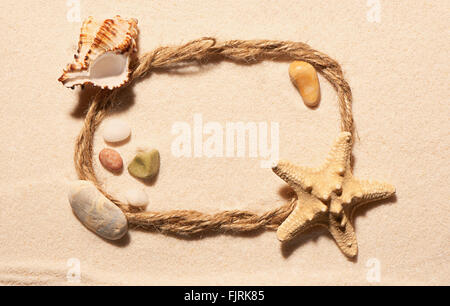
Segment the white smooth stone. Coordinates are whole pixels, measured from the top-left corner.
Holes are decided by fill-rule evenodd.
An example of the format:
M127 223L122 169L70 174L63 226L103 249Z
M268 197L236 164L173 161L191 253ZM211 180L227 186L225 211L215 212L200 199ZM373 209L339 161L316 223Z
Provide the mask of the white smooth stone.
M69 190L69 201L74 213L83 225L103 238L111 240L117 240L121 238L127 233L128 227L127 219L121 210L113 203L97 190L97 189L90 181L79 180L72 183Z
M103 137L105 141L110 142L118 142L122 141L126 139L130 136L131 132L131 129L127 122L123 120L119 119L109 119L105 124L103 132Z
M127 199L128 204L137 207L143 207L149 204L149 200L148 196L144 190L140 189L130 189L126 191L125 195L126 201Z

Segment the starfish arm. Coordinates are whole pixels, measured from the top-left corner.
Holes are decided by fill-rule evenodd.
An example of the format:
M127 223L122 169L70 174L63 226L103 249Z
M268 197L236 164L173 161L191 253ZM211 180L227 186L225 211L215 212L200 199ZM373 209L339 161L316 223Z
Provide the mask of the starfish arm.
M367 201L371 202L372 201L376 201L388 198L392 196L395 192L395 187L389 184L385 183L366 181L360 181L360 186L362 194L362 201Z
M351 258L355 257L358 253L358 249L356 237L353 226L350 222L345 222L345 226L342 226L341 222L338 217L332 214L329 214L329 226L328 228L336 243L344 255ZM344 214L341 218L347 218Z
M331 150L324 165L311 174L313 183L311 193L323 201L327 201L331 198L332 193L342 189L342 185L346 171L350 166L351 142L351 134L347 132L340 133Z
M360 192L357 196L356 200L350 202L349 209L349 215L351 220L353 220L355 212L360 206L373 202L388 198L395 194L395 187L391 185L384 183L365 181L359 181L360 187L361 185Z
M313 174L313 170L309 168L297 166L289 162L290 161L280 160L277 165L272 168L273 172L279 176L283 180L296 191L300 189L307 191L312 188L313 183L311 182L311 178Z
M349 188L348 191L342 194L342 198L343 202L352 206L367 203L384 199L391 197L395 192L395 187L391 185L386 183L382 183L374 181L360 180L353 179L349 184L350 184L352 188Z
M317 199L309 195L305 194L304 195L300 195L297 201L295 209L293 211L278 228L277 232L277 236L279 240L283 242L291 239L297 234L315 225L320 225L324 215L327 210L327 206Z
M330 151L327 157L326 162L323 166L322 169L334 174L343 175L349 163L351 152L352 144L352 140L350 132L341 132L337 138Z

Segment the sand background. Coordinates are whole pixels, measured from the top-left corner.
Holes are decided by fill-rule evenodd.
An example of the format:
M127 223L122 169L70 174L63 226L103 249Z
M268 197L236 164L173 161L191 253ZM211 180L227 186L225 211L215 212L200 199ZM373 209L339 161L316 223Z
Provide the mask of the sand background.
M319 229L296 239L283 248L272 231L243 236L209 235L201 239L186 240L133 230L119 243L106 242L83 227L72 213L67 198L67 184L77 178L72 161L74 140L81 127L90 92L70 91L56 81L63 68L72 58L78 39L80 23L67 21L67 1L18 1L0 1L1 43L0 156L0 284L67 284L68 260L75 257L80 263L82 284L145 284L210 285L239 284L243 285L368 284L367 275L374 258L381 266L381 284L450 284L449 149L449 4L447 0L425 1L380 1L381 22L370 22L366 14L377 5L365 0L355 1L242 1L81 1L81 16L109 17L118 14L139 19L139 52L151 50L161 45L179 44L204 36L214 36L220 39L270 39L302 41L338 60L353 90L355 120L360 139L354 147L355 163L354 172L357 177L383 180L397 186L397 198L360 210L355 221L360 253L356 262L347 261L326 231ZM280 156L299 164L314 166L321 163L338 131L339 121L335 91L321 77L322 101L316 110L307 109L287 76L288 63L270 62L247 66L224 62L176 74L157 73L139 83L121 97L122 107L110 115L129 120L134 134L129 142L117 148L128 163L138 146L158 147L162 158L161 172L154 185L143 185L125 172L120 176L112 175L95 166L108 191L118 196L130 186L143 186L150 196L149 210L192 209L211 212L227 209L246 209L262 212L282 204L288 196L285 184L268 169L261 169L256 158L175 158L171 153L171 127L177 120L192 123L194 113L202 114L204 121L280 122ZM95 148L97 154L105 145L97 133Z

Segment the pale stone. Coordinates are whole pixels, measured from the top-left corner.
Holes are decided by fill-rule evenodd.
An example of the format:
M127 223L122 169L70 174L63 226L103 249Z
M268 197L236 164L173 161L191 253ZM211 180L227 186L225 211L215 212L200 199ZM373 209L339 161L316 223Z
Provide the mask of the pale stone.
M83 225L103 238L110 240L117 240L121 238L127 233L128 227L127 219L121 210L113 203L97 190L97 189L92 182L80 180L72 183L69 192L69 201L74 213Z
M313 107L318 105L320 98L320 87L317 73L315 68L310 64L306 62L300 61L295 61L290 64L289 70L289 74L292 81L299 91L305 104L310 107Z
M144 190L135 188L133 188L126 191L125 195L126 201L127 199L128 204L137 207L144 207L149 204L149 200L148 196Z
M123 167L123 162L122 158L118 152L114 150L109 148L104 148L99 154L99 159L102 165L108 170L113 172L117 172L121 170Z
M105 141L110 142L118 142L122 141L126 139L130 136L131 132L131 129L127 122L123 120L119 119L109 119L105 124L103 132L103 137Z

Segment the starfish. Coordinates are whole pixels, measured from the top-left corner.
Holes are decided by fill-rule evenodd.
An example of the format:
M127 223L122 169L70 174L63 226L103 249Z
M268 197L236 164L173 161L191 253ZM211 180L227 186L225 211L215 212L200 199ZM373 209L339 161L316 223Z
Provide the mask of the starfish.
M352 144L352 135L347 132L341 132L331 150L325 163L319 168L312 168L296 166L287 161L280 161L272 170L290 186L297 194L296 206L292 212L280 226L277 231L277 237L282 242L290 240L296 235L314 226L323 226L327 228L333 237L341 251L347 256L352 258L357 255L358 250L355 232L352 223L354 212L360 205L390 197L395 193L395 188L389 184L359 180L353 177L350 163Z

